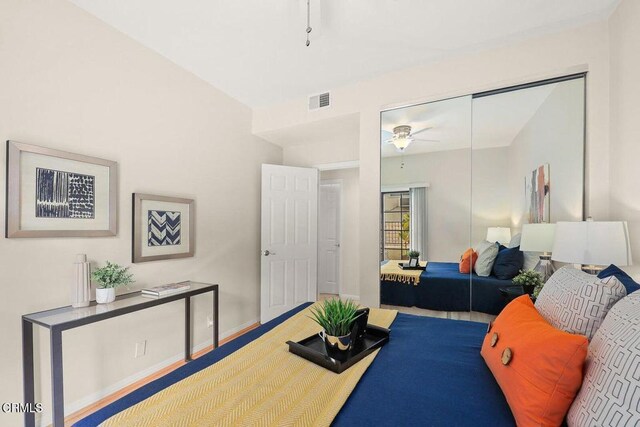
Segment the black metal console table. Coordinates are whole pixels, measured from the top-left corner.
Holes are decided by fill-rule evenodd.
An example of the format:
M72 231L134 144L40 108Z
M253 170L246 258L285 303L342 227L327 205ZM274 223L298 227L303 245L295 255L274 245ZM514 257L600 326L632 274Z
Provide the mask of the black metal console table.
M157 298L142 297L140 291L120 296L112 303L106 304L95 304L93 301L89 307L74 308L70 306L29 314L22 316L23 366L24 400L25 404L34 403L34 366L33 325L36 324L49 329L51 353L51 375L53 427L64 426L64 402L63 379L62 346L62 331L74 328L171 302L185 299L185 361L191 361L191 342L190 297L209 292L213 292L213 310L214 314L213 343L214 348L218 348L218 285L194 282L190 282L190 289ZM35 426L35 414L27 412L25 416L25 426L30 427Z

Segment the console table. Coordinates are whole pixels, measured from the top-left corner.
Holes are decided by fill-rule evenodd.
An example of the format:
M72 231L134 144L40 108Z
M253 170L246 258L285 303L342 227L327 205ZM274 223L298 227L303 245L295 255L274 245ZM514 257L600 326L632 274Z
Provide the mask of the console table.
M28 404L34 404L34 367L33 324L49 329L51 353L51 375L53 427L62 427L64 423L63 365L62 360L62 331L67 330L160 305L179 300L185 300L185 361L191 361L191 330L190 297L209 292L213 292L213 314L214 318L213 337L213 347L218 348L218 336L219 330L218 323L218 285L194 282L190 282L190 289L157 298L142 297L140 291L118 296L114 302L107 304L97 304L93 301L89 307L74 308L70 306L24 315L22 317L23 372L24 394L24 402ZM30 427L35 426L35 413L25 412L25 426Z

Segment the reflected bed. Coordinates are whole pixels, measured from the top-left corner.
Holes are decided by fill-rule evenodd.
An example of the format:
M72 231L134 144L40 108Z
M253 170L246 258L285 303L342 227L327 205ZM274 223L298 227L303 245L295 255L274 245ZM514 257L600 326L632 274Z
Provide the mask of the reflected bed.
M410 307L414 306L420 308L439 311L474 311L496 315L505 307L506 301L499 291L499 288L513 284L511 280L498 279L492 276L482 277L473 274L473 292L470 299L470 276L459 272L459 263L429 262L426 269L421 275L419 285L406 284L393 281L381 280L381 304Z

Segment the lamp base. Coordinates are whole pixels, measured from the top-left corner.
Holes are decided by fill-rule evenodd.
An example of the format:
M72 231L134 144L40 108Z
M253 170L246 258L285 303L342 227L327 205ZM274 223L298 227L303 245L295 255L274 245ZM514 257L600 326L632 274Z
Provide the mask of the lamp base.
M605 268L602 268L604 267L594 265L582 265L581 269L585 272L592 275L596 275Z
M551 277L556 270L551 261L551 255L548 255L540 255L540 260L534 268L534 270L542 275L542 279L544 284Z

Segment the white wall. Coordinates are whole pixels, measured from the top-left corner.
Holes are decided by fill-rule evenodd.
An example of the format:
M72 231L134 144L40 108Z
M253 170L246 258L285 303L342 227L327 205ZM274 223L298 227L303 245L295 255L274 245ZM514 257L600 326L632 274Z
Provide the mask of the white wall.
M300 166L305 167L323 164L358 160L359 155L358 150L359 148L357 139L353 140L336 139L318 143L287 146L283 149L283 164L291 166Z
M380 111L392 107L442 99L585 70L590 71L587 86L587 157L587 213L595 217L609 217L609 56L608 27L605 21L480 52L461 55L423 66L391 73L353 85L332 89L332 108L325 111L308 112L305 99L298 99L273 107L255 110L253 121L254 133L342 115L360 113L360 231L360 286L362 302L373 307L379 305L378 266L378 245L380 161L379 145Z
M357 226L359 215L359 172L357 168L353 169L349 169L326 171L320 172L320 180L340 180L342 184L341 229L341 260L340 267L341 275L340 294L350 298L359 298L359 251L358 247L360 230Z
M636 280L640 280L640 169L638 165L640 158L640 76L640 3L636 0L623 0L612 16L609 23L611 34L610 44L611 50L611 185L611 220L626 220L629 226L630 238L635 266L625 268L633 275Z
M0 239L3 296L0 306L0 379L0 402L22 401L20 315L68 304L73 262L76 253L87 253L92 261L103 263L106 259L126 265L130 263L131 241L131 192L138 192L194 198L196 202L196 254L194 258L151 262L132 266L136 288L186 279L220 283L221 333L255 322L259 317L259 239L260 163L281 163L282 150L251 135L251 110L64 0L41 1L3 0L0 6L0 137L118 161L119 165L119 230L116 238ZM65 400L68 405L183 352L183 304L178 302L64 333ZM43 403L46 412L50 412L50 396L47 336L36 327L37 400ZM212 330L206 328L206 317L210 312L211 296L201 296L194 305L194 345L205 344ZM0 426L22 425L22 416L0 413ZM134 360L134 342L147 339L147 356ZM4 199L4 173L0 173L0 199ZM5 163L3 148L0 163Z

